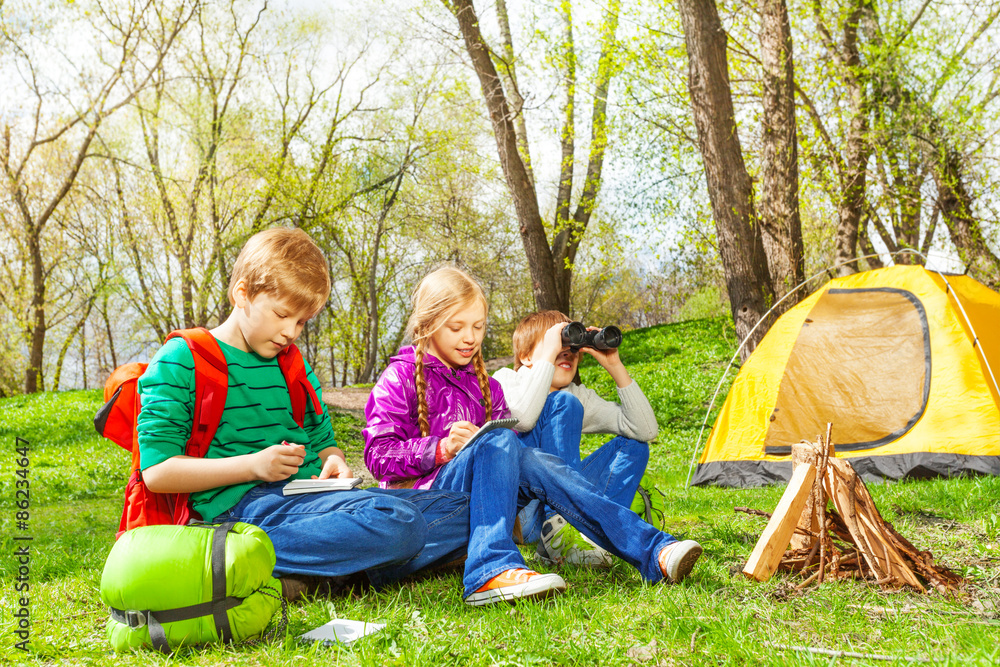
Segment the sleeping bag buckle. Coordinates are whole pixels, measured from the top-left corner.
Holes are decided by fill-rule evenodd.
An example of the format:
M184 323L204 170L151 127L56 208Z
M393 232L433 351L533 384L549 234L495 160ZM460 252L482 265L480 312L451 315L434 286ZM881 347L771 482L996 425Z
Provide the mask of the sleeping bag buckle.
M142 627L147 624L147 619L144 612L136 610L127 610L125 613L125 624L134 630Z

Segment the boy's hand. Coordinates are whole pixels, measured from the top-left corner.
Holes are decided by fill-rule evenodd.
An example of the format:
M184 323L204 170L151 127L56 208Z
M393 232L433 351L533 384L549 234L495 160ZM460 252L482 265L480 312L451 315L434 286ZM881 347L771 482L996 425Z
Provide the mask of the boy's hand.
M584 347L580 350L594 357L601 366L610 372L610 367L617 366L623 366L619 353L617 348L602 350L588 347Z
M328 456L318 477L318 479L337 478L352 478L353 474L351 470L344 459L336 455ZM317 479L314 474L313 479Z
M585 347L580 350L595 358L600 365L611 375L619 388L623 388L631 384L632 380L624 366L620 358L618 348L603 350L587 347ZM601 329L596 327L588 327L588 331L597 331Z
M298 471L305 457L305 446L294 444L284 443L280 445L274 445L251 455L254 459L252 468L255 478L267 482L273 482L287 479Z
M566 322L560 322L547 329L544 334L541 341L536 348L537 352L533 355L532 361L547 361L554 364L558 356L564 347L562 340L561 333L568 323Z
M448 460L454 458L471 437L478 429L476 425L467 421L460 421L452 424L450 428L449 434L442 442L441 448Z

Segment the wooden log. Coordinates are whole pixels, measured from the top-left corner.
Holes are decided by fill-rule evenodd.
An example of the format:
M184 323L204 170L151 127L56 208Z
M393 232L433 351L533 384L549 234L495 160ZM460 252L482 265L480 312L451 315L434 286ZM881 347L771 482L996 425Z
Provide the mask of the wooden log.
M794 471L792 477L773 514L757 543L743 571L744 575L758 581L766 581L773 575L788 545L808 496L812 491L816 473L816 467L811 465L803 465Z
M819 529L819 524L816 507L816 502L814 494L809 494L804 507L797 523L798 530L792 535L790 549L809 549L816 539ZM793 471L802 465L817 465L817 451L814 445L805 440L792 445L792 457Z

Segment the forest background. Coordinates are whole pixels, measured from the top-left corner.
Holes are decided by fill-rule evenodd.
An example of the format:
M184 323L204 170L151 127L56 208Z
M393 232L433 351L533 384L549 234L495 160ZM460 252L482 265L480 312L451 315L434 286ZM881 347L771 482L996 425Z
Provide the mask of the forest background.
M326 252L334 285L329 303L305 330L300 345L325 386L372 382L401 342L410 288L439 261L457 262L481 279L492 305L486 357L508 354L512 325L535 307L559 307L589 324L632 328L728 312L746 355L767 327L751 328L774 305L781 311L829 276L895 263L926 262L937 269L966 272L996 289L1000 280L998 205L998 2L974 0L835 1L553 0L549 2L236 0L0 0L0 396L99 385L116 365L147 358L170 329L218 323L229 311L226 288L234 258L250 234L276 224L303 227Z

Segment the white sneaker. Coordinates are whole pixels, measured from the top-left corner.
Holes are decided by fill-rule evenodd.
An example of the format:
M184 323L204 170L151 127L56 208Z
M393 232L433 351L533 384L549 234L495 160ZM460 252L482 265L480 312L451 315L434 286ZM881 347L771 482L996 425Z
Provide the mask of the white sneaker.
M565 521L562 516L556 515L543 523L536 551L537 557L548 564L566 564L596 567L609 567L612 559L610 553L594 543Z
M703 550L700 544L692 540L676 542L662 549L658 557L658 562L665 579L672 583L678 583L690 573Z

